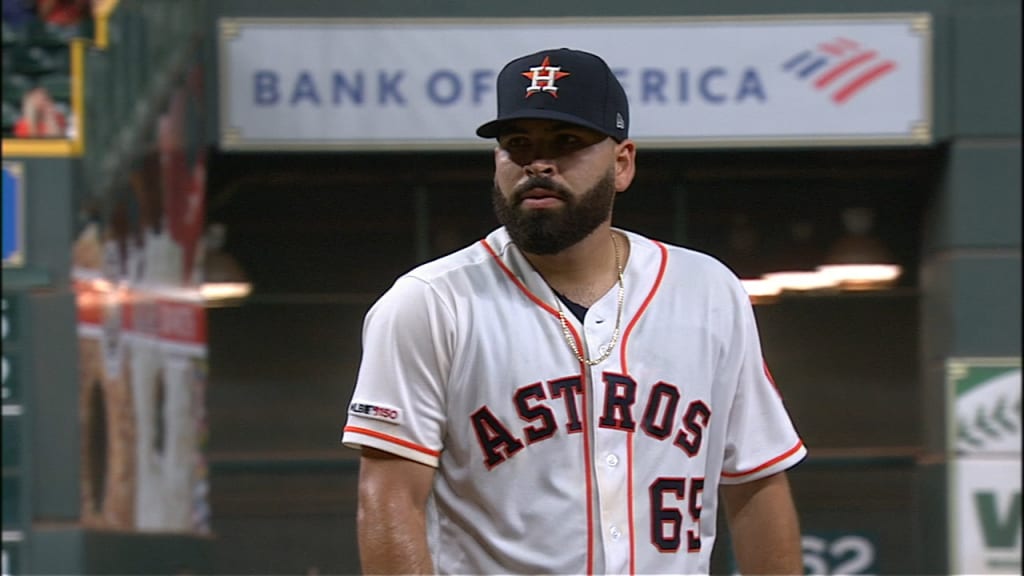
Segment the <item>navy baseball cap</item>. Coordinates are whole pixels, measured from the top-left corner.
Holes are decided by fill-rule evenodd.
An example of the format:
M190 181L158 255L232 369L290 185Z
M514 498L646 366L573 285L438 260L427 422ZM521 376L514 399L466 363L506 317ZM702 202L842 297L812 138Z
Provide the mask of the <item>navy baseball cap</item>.
M628 101L623 88L604 60L591 53L565 48L540 51L511 61L500 72L497 79L497 118L482 125L475 131L481 138L496 138L504 122L517 119L539 119L558 120L586 127L607 135L620 142L628 137L629 119Z

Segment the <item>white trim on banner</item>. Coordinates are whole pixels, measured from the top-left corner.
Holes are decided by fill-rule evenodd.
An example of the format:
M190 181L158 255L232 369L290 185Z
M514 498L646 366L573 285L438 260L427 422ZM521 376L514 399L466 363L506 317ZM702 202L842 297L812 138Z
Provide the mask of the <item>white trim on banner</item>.
M631 101L631 138L650 147L900 145L926 145L932 143L932 19L925 13L727 17L483 19L223 19L219 21L220 144L226 150L475 149L493 145L475 136L475 127L495 116L494 85L499 68L514 58L546 48L572 47L600 54L620 78Z

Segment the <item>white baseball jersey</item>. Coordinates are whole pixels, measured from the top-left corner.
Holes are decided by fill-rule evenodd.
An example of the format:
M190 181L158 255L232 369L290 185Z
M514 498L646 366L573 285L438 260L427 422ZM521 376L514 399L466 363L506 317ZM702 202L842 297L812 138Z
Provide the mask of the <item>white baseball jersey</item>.
M632 246L624 275L625 299L620 341L609 359L591 368L579 361L564 338L553 292L513 243L503 227L476 244L419 267L398 279L367 314L364 327L364 353L343 436L345 445L373 447L437 468L428 510L428 540L437 572L464 574L523 573L707 573L715 537L719 485L746 482L788 469L807 453L765 368L750 299L733 273L712 257L622 231ZM566 314L578 346L594 359L613 338L619 293L616 285L589 309L582 324Z

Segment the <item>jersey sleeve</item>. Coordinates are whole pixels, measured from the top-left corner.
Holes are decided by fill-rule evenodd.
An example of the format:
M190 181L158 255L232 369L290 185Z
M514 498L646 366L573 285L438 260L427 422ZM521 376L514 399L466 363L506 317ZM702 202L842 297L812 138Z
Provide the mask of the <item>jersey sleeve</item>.
M428 283L414 277L406 276L398 280L372 307L364 320L362 358L342 437L343 445L354 448L368 446L434 467L438 465L445 429L445 401L444 384L449 372L453 337L451 315L440 297Z
M728 415L724 461L721 480L721 484L738 484L762 478L785 470L799 463L806 456L807 451L795 428L764 360L753 310L745 291L736 280L739 293L735 298L736 307L732 335L723 359L724 374L735 379L735 395Z

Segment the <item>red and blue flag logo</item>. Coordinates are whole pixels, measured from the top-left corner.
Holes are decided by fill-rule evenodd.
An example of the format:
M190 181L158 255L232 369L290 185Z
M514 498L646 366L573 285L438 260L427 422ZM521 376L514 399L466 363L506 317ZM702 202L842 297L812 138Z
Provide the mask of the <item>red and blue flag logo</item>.
M807 49L798 53L783 64L783 69L796 75L798 79L808 81L814 89L826 94L837 105L842 105L897 68L896 62L883 57L876 50L866 47L851 39L841 37L829 42L820 43L814 50Z

